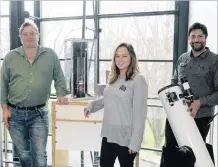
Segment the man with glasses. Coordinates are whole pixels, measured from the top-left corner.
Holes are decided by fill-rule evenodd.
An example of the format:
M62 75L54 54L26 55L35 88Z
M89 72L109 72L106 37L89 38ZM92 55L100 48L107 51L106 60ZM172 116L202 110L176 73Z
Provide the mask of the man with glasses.
M17 150L20 162L23 167L47 167L47 156L46 149L49 125L48 116L48 110L46 106L46 103L50 95L51 85L52 81L55 81L54 85L56 90L57 100L59 104L66 104L69 102L65 96L69 93L66 88L65 78L58 58L56 54L52 49L43 47L38 45L39 37L39 33L38 28L35 23L29 22L24 22L19 29L19 35L21 40L22 46L11 51L6 55L2 65L1 74L1 105L3 112L3 118L4 124L8 129L13 142Z

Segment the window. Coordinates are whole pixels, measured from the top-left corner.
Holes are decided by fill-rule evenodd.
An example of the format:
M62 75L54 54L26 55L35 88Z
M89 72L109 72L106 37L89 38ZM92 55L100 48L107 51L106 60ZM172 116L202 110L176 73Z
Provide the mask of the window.
M41 1L41 16L42 18L59 17L76 16L82 16L83 2L81 1Z
M114 51L117 45L122 42L127 42L132 44L139 59L154 60L173 60L174 24L174 15L169 15L167 16L131 17L123 18L100 19L100 27L102 31L100 34L100 58L105 59L111 59L114 53Z
M41 44L46 47L49 47L55 50L59 58L64 58L64 42L66 39L73 38L81 38L82 36L82 20L67 20L63 21L54 21L42 22L41 25ZM93 39L94 35L94 32L91 30L94 29L94 22L92 19L88 19L87 21L86 19L86 27L89 29L86 29L85 33L85 37L91 39Z
M7 53L10 49L10 44L9 40L10 42L9 26L9 17L1 17L0 22L1 22L0 25L1 23L0 36L1 36L0 39L0 58L4 58Z
M4 60L0 60L0 70L2 65L3 61Z
M110 71L112 58L116 47L119 43L124 42L131 43L134 47L139 61L140 70L145 77L149 87L149 97L157 97L158 90L169 84L172 76L173 58L174 32L174 22L175 14L170 15L145 16L135 17L102 18L98 21L102 30L100 34L100 45L99 78L100 84L106 84L106 80L107 71ZM83 16L83 1L41 1L41 14L42 18L52 18L52 21L41 21L41 43L43 46L53 48L60 59L64 59L64 40L71 38L82 38L82 19L78 20L54 20L58 17ZM126 13L137 12L149 12L175 10L175 1L131 1L127 2L121 1L100 1L100 14ZM141 147L157 148L161 149L164 141L164 131L166 115L161 105L159 100L149 100L148 115L146 123L145 137ZM140 150L140 158L147 162L160 163L160 153L158 152ZM86 19L86 25L85 38L93 39L94 35L94 23L93 19ZM86 1L86 15L93 15L93 11L94 5L93 1ZM92 62L89 73L89 80L92 81L94 77L94 68ZM65 71L64 61L61 61L62 70ZM52 86L52 94L56 93L54 86ZM89 82L91 85L95 81ZM155 63L153 60L159 61Z
M9 3L11 2L7 1L0 1L1 5L0 6L1 7L0 10L0 15L9 15Z
M41 13L42 18L60 17L78 16L82 16L83 14L83 2L81 1L41 1L42 12ZM94 1L86 1L86 15L93 15L94 11Z
M4 58L6 54L10 49L10 38L9 29L10 31L9 24L9 6L10 2L8 1L0 1L1 4L0 5L1 9L0 7L0 58Z
M56 94L56 91L54 85L54 81L52 81L51 90L51 94L54 95ZM60 61L61 67L64 73L65 67L64 61Z
M162 149L163 144L164 146L165 136L164 130L165 126L166 116L163 108L161 107L151 107L149 106L148 109L147 117L146 122L144 135L144 139L142 143L142 148L149 148ZM141 150L140 153L140 158L144 160L145 161L149 162L149 160L153 162L160 162L160 158L161 154L160 152L156 152L150 151ZM160 101L158 100L148 100L148 105L150 105L152 102L153 104L154 105L159 105Z
M55 50L59 58L64 58L64 40L68 39L69 38L81 38L82 36L82 20L70 20L66 21L56 21L42 22L41 25L41 44L46 47L49 47Z
M149 97L155 97L159 96L157 94L158 90L164 87L165 86L169 85L172 77L172 63L170 62L139 62L139 65L141 73L143 74L148 84L149 88ZM100 84L106 84L106 71L109 70L110 72L111 65L111 61L100 61L99 65L100 75Z
M173 63L169 62L139 62L139 65L141 73L143 74L147 81L149 88L149 97L155 97L159 96L157 94L158 90L170 84L172 76L172 67Z
M86 15L94 15L95 2L93 1L86 1Z
M142 62L139 63L141 71L144 75L149 85L149 97L157 97L157 91L164 86L166 86L171 79L172 75L172 62L165 62L163 61L168 60L173 61L173 52L174 20L174 16L151 16L147 17L134 17L122 18L104 19L100 19L100 27L102 28L102 32L100 35L100 59L112 59L113 57L114 51L117 45L122 42L127 42L132 44L139 59L143 61L144 60L159 60L164 62ZM106 70L110 70L110 66L111 62L106 62L100 61L100 83L105 83L106 77Z
M102 14L121 13L125 13L140 12L157 11L170 10L174 10L175 8L175 2L173 1L127 1L101 1L100 4L100 13Z
M34 1L24 1L24 10L29 12L30 14L30 16L34 16Z
M111 61L100 61L99 64L99 72L100 76L99 81L100 84L106 84L107 82L106 83L106 78L107 74L106 76L107 71L110 71L111 67Z

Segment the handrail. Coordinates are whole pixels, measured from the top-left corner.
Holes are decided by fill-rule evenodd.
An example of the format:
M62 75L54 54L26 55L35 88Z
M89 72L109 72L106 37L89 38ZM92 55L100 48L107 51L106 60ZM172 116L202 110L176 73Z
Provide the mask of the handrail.
M152 151L158 152L162 152L162 150L160 149L154 148L142 147L141 150Z
M97 123L101 123L104 121L100 120L91 120L77 119L63 118L56 118L56 121L69 122L84 122Z

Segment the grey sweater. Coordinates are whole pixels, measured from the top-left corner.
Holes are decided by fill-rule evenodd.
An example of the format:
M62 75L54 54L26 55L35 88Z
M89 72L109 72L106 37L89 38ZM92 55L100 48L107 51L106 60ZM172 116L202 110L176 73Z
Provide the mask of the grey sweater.
M102 129L101 134L102 137L106 137L108 142L119 144L117 145L128 147L128 148L138 152L140 149L143 138L145 126L145 122L147 113L147 107L148 87L146 82L144 78L141 74L137 73L133 79L128 81L124 81L126 80L120 76L117 81L113 84L108 84L104 91L104 97L99 98L93 101L89 102L88 108L86 109L92 113L104 108L104 113Z

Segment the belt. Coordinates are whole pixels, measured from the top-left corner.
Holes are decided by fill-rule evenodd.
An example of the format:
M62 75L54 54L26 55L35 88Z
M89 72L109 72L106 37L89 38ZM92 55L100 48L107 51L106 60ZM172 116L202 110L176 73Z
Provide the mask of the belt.
M8 103L8 107L9 106L13 108L24 110L36 110L40 108L45 106L45 104L37 105L38 106L26 107L19 107L15 105Z

